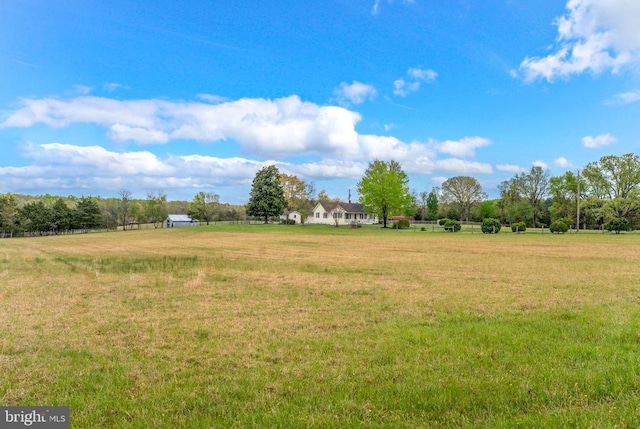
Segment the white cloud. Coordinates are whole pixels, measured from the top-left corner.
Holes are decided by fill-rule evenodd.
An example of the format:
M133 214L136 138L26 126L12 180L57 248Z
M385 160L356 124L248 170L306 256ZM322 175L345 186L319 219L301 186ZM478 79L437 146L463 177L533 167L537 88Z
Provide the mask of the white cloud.
M112 125L110 129L109 136L116 141L125 141L129 140L144 144L147 143L168 143L169 137L165 132L158 130L152 130L140 127L134 127L117 123Z
M75 93L84 95L88 94L92 92L93 88L89 86L80 84L78 84L74 86L74 91Z
M636 103L634 102L640 101L640 90L633 90L635 91L630 91L618 94L615 95L612 101L616 103L627 104Z
M446 153L455 156L464 158L475 157L475 149L487 146L491 144L491 141L485 138L479 137L466 137L457 141L448 140L437 145L439 152Z
M273 100L261 99L242 99L214 105L196 102L176 102L155 99L123 101L99 97L86 96L65 100L51 98L22 100L23 107L13 112L0 124L0 128L17 127L29 127L39 122L54 127L65 127L75 123L93 123L109 129L109 136L116 141L130 140L142 143L162 143L176 139L191 139L208 142L224 141L229 139L237 141L246 153L269 157L295 155L315 154L348 156L358 152L357 133L354 126L360 121L360 114L344 108L335 106L320 106L313 103L301 101L299 97L293 96Z
M533 161L532 164L535 167L539 167L545 170L548 168L548 164L543 161L539 160L535 160L537 161Z
M212 104L220 104L229 101L229 99L225 97L217 95L200 93L202 94L197 94L198 98Z
M617 140L615 137L608 133L592 137L594 136L586 136L582 138L582 142L585 148L598 148L615 143Z
M527 169L521 166L512 164L500 164L495 166L498 171L501 171L513 173L518 173L526 171Z
M408 69L407 74L407 78L399 78L393 82L394 89L393 92L396 96L404 97L411 93L418 91L422 83L431 83L435 81L438 73L430 69L425 69L418 67Z
M543 78L550 82L558 78L564 78L587 71L597 74L607 70L617 73L623 66L640 63L640 33L637 26L640 21L640 2L633 0L569 0L566 6L567 14L556 19L555 24L558 30L555 52L543 57L526 57L520 66L525 81L530 82L538 78Z
M565 158L563 157L559 157L554 160L553 163L555 166L563 168L573 168L576 166L573 164Z
M342 106L356 105L361 104L367 100L371 101L377 96L377 90L371 85L365 84L354 80L351 84L343 82L334 90L334 95Z
M449 158L451 159L437 160L434 164L434 171L445 173L460 175L483 174L491 174L493 171L491 165L486 163L471 162L454 158Z
M375 16L379 14L381 0L374 0L374 3L371 10L371 14ZM415 0L402 0L401 3L406 4L411 4L415 2ZM394 0L387 0L387 4L392 4Z
M425 82L429 82L434 81L437 77L437 72L430 69L424 69L418 67L414 68L410 68L407 73L408 76L416 80Z
M434 185L435 186L440 187L447 179L447 177L441 176L431 177L431 181Z
M113 92L119 89L129 89L129 87L125 85L119 83L109 82L111 83L107 83L103 84L103 87L106 91Z
M243 99L212 104L199 102L179 102L155 99L126 101L90 96L82 96L66 100L55 98L23 99L21 107L5 116L0 128L23 127L44 124L53 127L69 127L75 124L89 123L103 128L107 136L116 141L133 141L141 144L164 143L179 139L213 142L235 141L244 155L231 158L220 158L197 154L178 156L160 156L147 151L116 152L97 145L85 146L60 143L32 144L23 152L32 163L25 167L3 167L0 171L0 182L14 190L66 188L83 189L170 189L248 185L258 169L267 164L274 164L307 180L323 180L331 178L359 179L370 161L377 159L399 161L408 174L416 175L447 174L486 174L492 172L491 165L462 159L474 157L476 150L491 143L488 139L476 136L444 141L433 140L404 142L396 137L357 133L355 126L360 120L360 115L343 107L318 105L302 101L296 96L274 99ZM301 164L287 162L287 156L306 157L313 160Z

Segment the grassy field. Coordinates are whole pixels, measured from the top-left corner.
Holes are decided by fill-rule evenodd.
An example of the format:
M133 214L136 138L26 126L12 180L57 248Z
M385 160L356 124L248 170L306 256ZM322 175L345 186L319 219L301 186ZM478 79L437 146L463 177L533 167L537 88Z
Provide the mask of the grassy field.
M479 234L384 230L377 227L354 229L323 226L214 225L200 228L131 231L68 236L0 240L0 405L70 405L72 428L406 427L507 428L517 427L640 428L640 234L609 235L583 233L559 236L539 233L483 235Z

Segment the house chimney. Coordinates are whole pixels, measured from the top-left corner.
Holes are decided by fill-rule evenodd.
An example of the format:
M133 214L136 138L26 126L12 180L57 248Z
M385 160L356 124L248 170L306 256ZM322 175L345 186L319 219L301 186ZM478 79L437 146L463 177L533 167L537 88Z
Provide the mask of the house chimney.
M351 204L351 190L349 187L348 192L348 203Z

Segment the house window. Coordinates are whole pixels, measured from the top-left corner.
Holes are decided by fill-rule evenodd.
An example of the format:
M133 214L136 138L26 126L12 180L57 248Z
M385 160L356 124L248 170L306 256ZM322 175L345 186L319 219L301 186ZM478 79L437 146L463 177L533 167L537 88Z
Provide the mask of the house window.
M351 218L351 214L347 213L345 215L345 219L347 219L347 220Z
M315 212L315 218L320 218L320 212Z
M328 213L324 212L326 213L323 213L323 218L326 218L324 219L328 218Z

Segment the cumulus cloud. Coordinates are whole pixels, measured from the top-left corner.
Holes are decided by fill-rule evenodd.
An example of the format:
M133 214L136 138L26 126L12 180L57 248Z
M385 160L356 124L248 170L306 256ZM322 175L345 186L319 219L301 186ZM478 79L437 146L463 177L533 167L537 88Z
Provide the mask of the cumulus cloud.
M339 104L345 106L361 104L368 100L371 101L377 96L377 90L371 85L365 84L355 80L350 84L342 82L333 92Z
M498 171L501 171L513 173L516 173L525 172L527 169L521 166L513 164L500 164L495 166Z
M422 83L431 83L435 81L438 73L430 69L425 69L418 67L408 69L406 77L395 80L393 84L394 87L393 92L396 96L405 97L409 94L418 91Z
M141 143L163 143L177 139L190 139L207 142L216 142L230 139L237 141L246 153L265 156L282 156L308 154L337 154L348 155L357 152L357 133L354 128L360 120L360 114L344 108L335 106L321 106L300 100L297 95L273 100L261 99L242 99L215 104L195 102L176 102L156 99L124 101L99 97L83 96L67 100L53 98L33 99L23 99L21 108L13 112L0 124L0 128L17 127L29 127L39 122L54 127L65 127L75 123L93 123L108 129L110 138L119 141L129 140Z
M457 141L448 140L437 144L439 151L445 153L455 156L464 158L475 157L475 149L487 146L491 144L491 140L481 137L466 137Z
M210 143L233 141L239 148L238 157L222 158L198 154L178 156L160 156L145 150L121 152L94 145L76 145L60 143L31 144L23 151L31 165L20 167L7 166L0 168L0 182L16 190L65 188L84 189L157 189L192 188L249 185L258 169L271 163L306 180L325 180L331 178L360 179L370 161L377 159L399 161L408 174L421 176L434 174L449 175L487 174L493 172L490 164L466 160L475 156L477 150L492 143L489 139L471 135L457 140L402 141L398 137L358 133L356 127L361 115L343 107L319 105L301 100L296 96L274 99L243 99L231 101L212 99L212 103L152 99L127 101L91 96L82 96L65 100L56 98L23 99L17 109L6 114L0 124L0 128L30 127L39 124L60 128L89 123L104 129L107 137L116 142L131 141L141 144L161 144L184 139ZM288 162L289 157L296 159L306 158L310 161Z
M616 74L622 67L640 63L640 33L637 29L640 21L640 2L629 0L569 0L566 6L567 14L555 20L558 33L553 53L540 57L526 57L519 67L526 83L542 77L550 82L558 78L564 78L587 71L597 74L608 70Z
M535 160L537 161L533 161L532 164L535 167L539 167L545 170L548 168L548 164L546 162L539 160Z
M582 142L584 147L593 149L598 148L605 146L610 145L616 142L618 140L612 135L608 133L596 136L586 136L582 138Z
M553 165L563 168L573 168L576 166L573 164L564 157L560 157L558 158L557 158L553 161Z

